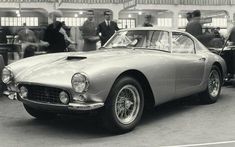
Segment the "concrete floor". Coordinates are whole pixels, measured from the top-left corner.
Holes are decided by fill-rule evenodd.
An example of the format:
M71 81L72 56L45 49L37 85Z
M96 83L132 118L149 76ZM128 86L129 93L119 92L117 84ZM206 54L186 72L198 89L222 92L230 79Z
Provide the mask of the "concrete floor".
M21 147L30 146L91 146L101 147L106 146L108 147L113 146L132 146L136 147L151 146L172 146L177 145L206 146L201 143L207 143L214 144L210 146L229 146L227 147L235 146L235 86L227 86L222 88L222 95L217 103L210 105L201 105L195 100L191 98L186 100L182 100L165 104L144 115L139 125L132 132L121 135L113 135L109 134L104 130L91 118L88 119L71 117L66 116L54 120L46 121L38 121L27 114L20 102L8 100L6 97L0 97L0 146L17 146Z

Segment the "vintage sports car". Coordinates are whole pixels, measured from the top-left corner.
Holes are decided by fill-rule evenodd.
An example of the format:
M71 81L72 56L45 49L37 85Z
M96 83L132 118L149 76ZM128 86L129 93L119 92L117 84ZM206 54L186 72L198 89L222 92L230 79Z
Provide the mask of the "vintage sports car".
M161 104L178 98L200 93L203 101L207 103L214 103L218 99L226 70L225 62L221 57L211 52L206 48L197 40L187 33L176 30L151 28L137 28L118 31L112 37L103 47L96 51L86 52L78 52L62 53L43 55L27 58L11 64L5 67L2 78L4 82L8 85L8 89L12 94L17 93L17 99L23 103L27 112L38 119L44 119L51 118L59 114L64 113L85 112L97 110L99 113L104 125L110 130L116 133L122 133L132 130L138 123L142 115L143 109Z
M235 48L234 44L233 44L229 42L224 45L227 45L221 48L209 48L209 50L221 56L225 61L227 68L227 75L225 77L225 82L230 82L230 80L235 78Z

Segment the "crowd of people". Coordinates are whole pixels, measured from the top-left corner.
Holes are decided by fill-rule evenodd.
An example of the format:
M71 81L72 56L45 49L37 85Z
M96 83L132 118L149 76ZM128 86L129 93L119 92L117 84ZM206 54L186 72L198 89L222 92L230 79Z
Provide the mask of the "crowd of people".
M61 22L56 19L63 14L57 12L53 12L49 14L49 18L51 22L46 28L43 35L42 39L38 39L33 31L29 29L25 23L23 24L23 28L17 33L18 37L16 40L16 42L20 43L24 54L20 56L24 58L34 55L34 51L40 46L44 46L46 53L53 53L69 51L92 51L97 49L97 42L100 42L100 46L103 46L111 37L115 32L119 30L117 23L111 19L112 15L111 11L104 11L104 19L101 23L97 24L95 20L95 14L93 10L86 11L87 19L82 26L70 28L66 26L65 22ZM189 33L195 37L203 44L208 47L222 47L224 44L226 39L220 34L220 28L207 28L203 27L203 22L201 18L201 12L198 10L194 10L196 11L186 13L186 17L188 21L185 31ZM145 15L145 19L142 26L145 27L153 27L151 15ZM235 26L229 35L228 40L235 43Z
M115 32L119 30L117 23L111 19L112 13L109 11L104 11L104 21L99 24L96 23L94 15L95 15L93 10L86 11L87 19L82 26L78 27L70 27L72 28L67 27L64 21L60 22L55 18L61 17L61 13L56 11L48 14L49 20L50 22L43 32L43 36L40 40L33 30L29 29L29 28L25 22L22 27L16 34L17 38L14 40L15 44L21 44L21 51L18 50L19 58L24 58L29 57L35 55L35 51L40 47L44 48L47 53L54 53L70 51L92 51L97 49L97 42L99 42L102 47L111 37Z
M86 14L87 15L87 19L82 26L77 29L73 28L70 32L78 32L76 33L71 33L71 38L75 39L73 41L69 38L65 28L66 25L63 25L63 23L56 20L56 16L57 18L59 16L55 13L52 13L51 16L50 16L53 22L48 26L45 32L44 39L44 41L48 42L48 46L47 49L48 53L62 52L67 51L68 45L77 43L76 45L83 51L89 51L96 50L97 48L97 42L101 40L101 45L104 45L115 32L119 30L119 29L116 22L112 21L111 18L112 13L110 11L106 11L104 12L104 16L105 20L99 24L97 25L94 20L94 11L92 10L88 10Z
M220 32L220 28L219 27L215 28L210 28L212 29L206 28L203 32L203 28L202 26L204 22L203 22L201 18L201 14L200 10L196 10L192 12L188 12L186 17L188 21L185 31L189 33L195 37L203 44L208 47L215 47L220 48L224 45L225 39L224 37L220 35L219 30Z

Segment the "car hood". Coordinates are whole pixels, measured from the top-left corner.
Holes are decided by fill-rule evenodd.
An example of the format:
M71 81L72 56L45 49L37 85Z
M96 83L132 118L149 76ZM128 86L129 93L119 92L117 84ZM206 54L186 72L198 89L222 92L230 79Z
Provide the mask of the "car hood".
M88 74L86 69L95 70L99 70L102 68L109 68L109 66L116 66L117 64L121 64L120 61L128 59L129 61L133 58L134 60L138 60L138 55L146 54L146 50L121 49L117 49L113 50L103 50L87 52L80 52L66 53L52 54L34 57L22 60L12 64L8 66L13 72L17 81L19 82L42 83L50 85L58 85L71 86L71 79L74 74L79 72L81 73ZM152 52L148 54L150 54L154 51L147 51L148 52Z

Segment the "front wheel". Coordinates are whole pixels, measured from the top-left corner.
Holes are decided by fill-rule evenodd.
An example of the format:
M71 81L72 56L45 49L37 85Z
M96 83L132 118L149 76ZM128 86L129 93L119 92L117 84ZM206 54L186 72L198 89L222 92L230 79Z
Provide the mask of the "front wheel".
M211 104L209 103L215 103L217 100L219 96L221 91L222 81L222 76L220 71L218 67L217 66L213 66L210 72L208 79L207 88L201 95L201 100L205 103Z
M131 77L123 77L119 79L118 79L113 86L106 101L104 111L102 115L104 124L107 129L114 133L122 133L127 132L135 128L141 117L143 112L144 102L144 96L143 91L141 86L137 80Z

